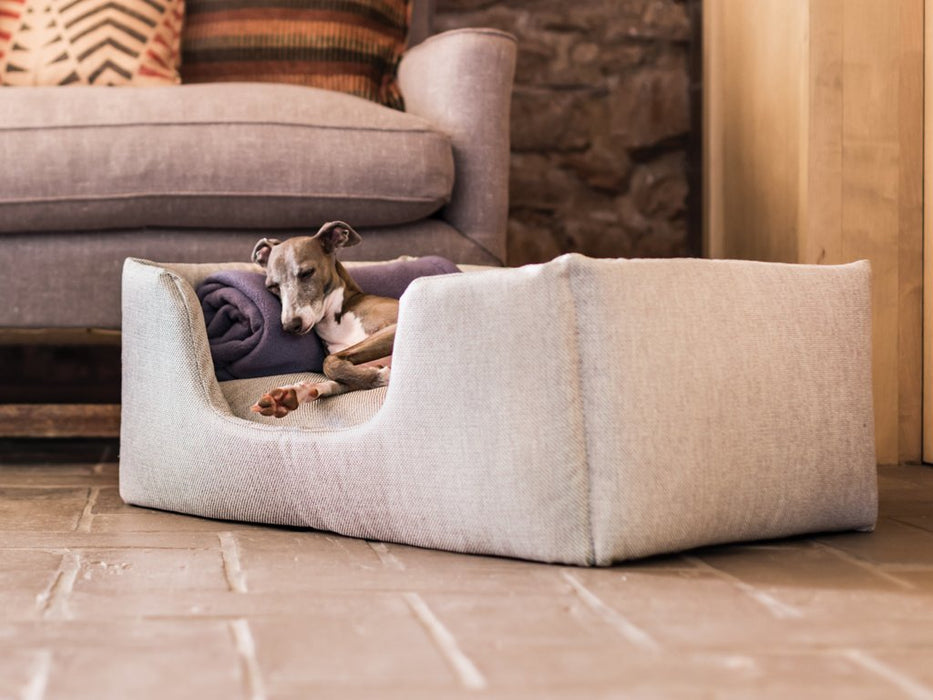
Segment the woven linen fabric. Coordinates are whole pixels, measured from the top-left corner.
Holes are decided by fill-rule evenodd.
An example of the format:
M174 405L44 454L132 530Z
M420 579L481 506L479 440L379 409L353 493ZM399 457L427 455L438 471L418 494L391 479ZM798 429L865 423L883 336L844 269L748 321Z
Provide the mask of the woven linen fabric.
M0 84L14 86L57 85L166 85L180 82L177 67L180 55L180 34L185 10L183 0L0 0Z
M406 45L411 8L410 0L189 0L184 34L182 75L185 82L216 82L243 81L280 82L329 89L348 93L398 109L403 109L403 101L396 79L398 63Z
M163 266L130 259L124 269L121 496L129 503L211 517L296 525L358 537L466 552L593 566L715 543L874 527L878 507L872 412L869 265L815 266L707 260L593 260L570 254L548 264L415 280L402 299L390 383L384 394L358 391L329 409L326 401L285 423L252 419L241 408L258 387L241 384L245 397L221 388L213 375L207 338L193 286L218 266Z

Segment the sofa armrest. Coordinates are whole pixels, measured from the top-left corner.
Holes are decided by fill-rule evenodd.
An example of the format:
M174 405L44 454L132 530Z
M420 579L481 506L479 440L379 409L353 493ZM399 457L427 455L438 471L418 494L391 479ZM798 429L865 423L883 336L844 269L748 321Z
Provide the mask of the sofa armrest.
M510 147L509 136L510 104L517 49L515 38L505 32L489 29L464 29L441 33L414 47L405 54L399 67L399 79L408 112L423 117L449 135L452 140L455 164L455 182L451 200L442 213L445 220L501 261L505 261Z

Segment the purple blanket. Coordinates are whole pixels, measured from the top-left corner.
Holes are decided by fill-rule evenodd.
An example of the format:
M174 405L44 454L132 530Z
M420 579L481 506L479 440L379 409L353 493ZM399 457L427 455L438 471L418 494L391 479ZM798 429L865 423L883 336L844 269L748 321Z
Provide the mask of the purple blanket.
M280 324L281 302L265 288L265 274L257 272L225 271L209 276L197 289L206 321L208 338L217 377L220 381L305 371L320 371L327 352L316 334L297 336L286 333ZM451 262L436 255L413 260L353 268L350 272L363 291L374 295L399 298L411 282L418 277L457 272L457 267Z

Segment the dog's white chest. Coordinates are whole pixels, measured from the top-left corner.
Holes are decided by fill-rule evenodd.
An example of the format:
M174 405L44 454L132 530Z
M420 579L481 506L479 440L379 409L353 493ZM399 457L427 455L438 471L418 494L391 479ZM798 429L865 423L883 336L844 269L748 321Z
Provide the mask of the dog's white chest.
M343 304L343 289L341 288L330 293L325 299L325 316L315 325L315 330L326 346L330 353L335 353L363 341L368 337L359 319L351 312L340 314Z
M320 338L324 341L330 353L334 353L356 344L368 338L359 319L351 313L342 314L339 322L333 317L323 319L318 325L316 329Z

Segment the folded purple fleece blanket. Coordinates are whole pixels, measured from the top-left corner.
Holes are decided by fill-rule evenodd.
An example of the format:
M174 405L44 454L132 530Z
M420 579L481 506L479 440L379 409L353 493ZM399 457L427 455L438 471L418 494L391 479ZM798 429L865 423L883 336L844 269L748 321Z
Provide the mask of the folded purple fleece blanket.
M265 275L257 272L239 271L225 271L211 275L196 290L204 313L211 352L217 378L221 381L306 371L320 371L327 353L316 333L296 336L285 332L280 325L281 301L265 288ZM458 268L450 261L437 256L428 256L416 259L354 268L349 272L365 293L394 298L399 298L411 282L418 277L458 272Z

